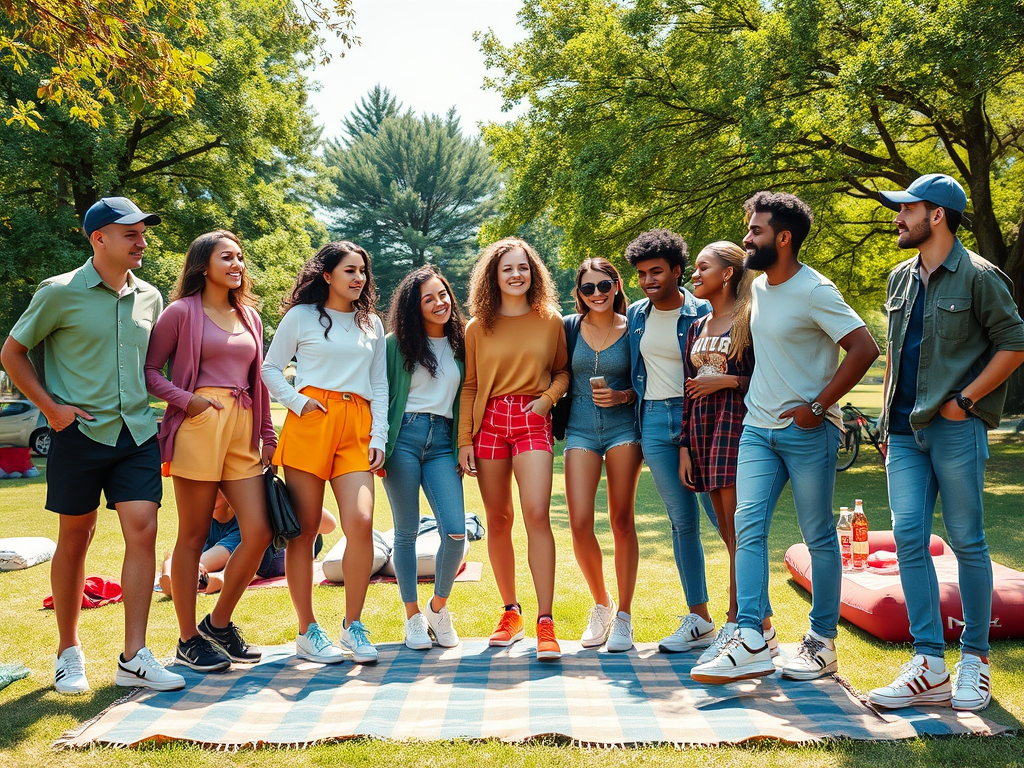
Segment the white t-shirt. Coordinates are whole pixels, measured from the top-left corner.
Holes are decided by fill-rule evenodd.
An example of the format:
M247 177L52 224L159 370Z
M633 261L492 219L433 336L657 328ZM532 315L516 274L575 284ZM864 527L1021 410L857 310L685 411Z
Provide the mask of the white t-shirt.
M266 356L261 371L263 380L272 396L298 415L309 398L298 393L304 386L312 386L331 391L353 393L370 401L372 420L370 447L384 450L388 435L388 392L385 333L382 321L375 315L371 316L371 329L366 332L355 323L355 314L326 309L333 323L326 339L316 306L299 305L290 309L281 320ZM296 361L296 374L294 386L288 384L283 371L294 357Z
M421 413L438 415L449 419L453 417L453 404L458 391L461 378L449 341L446 337L438 338L427 337L428 342L438 364L436 377L432 376L426 367L417 364L411 377L409 392L405 408L405 413Z
M647 376L644 396L644 400L663 400L683 397L684 366L677 331L677 325L680 313L679 309L659 310L652 306L651 311L646 320L644 332L640 342L640 352L644 362Z
M814 269L802 264L800 270L784 283L773 286L768 284L766 275L760 275L752 282L751 330L756 363L745 400L747 410L743 424L768 429L781 429L790 425L792 418L780 419L778 415L795 406L812 402L832 379L839 365L839 340L865 323L846 303L833 283ZM841 409L834 403L827 413L827 418L842 430Z

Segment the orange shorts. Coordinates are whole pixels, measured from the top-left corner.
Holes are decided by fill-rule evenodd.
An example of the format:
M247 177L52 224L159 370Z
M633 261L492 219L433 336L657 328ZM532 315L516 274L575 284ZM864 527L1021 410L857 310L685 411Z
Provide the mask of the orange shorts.
M307 385L299 393L326 404L327 413L317 409L299 417L293 411L288 412L273 460L274 465L293 468L313 474L326 481L338 476L354 472L370 472L369 453L372 418L369 401L355 394L329 391Z
M209 408L194 417L186 417L174 435L174 450L169 469L170 475L192 480L207 481L229 481L258 477L262 471L259 451L252 446L253 428L252 410L241 406L230 388L212 387L200 387L194 393L222 405L223 409Z

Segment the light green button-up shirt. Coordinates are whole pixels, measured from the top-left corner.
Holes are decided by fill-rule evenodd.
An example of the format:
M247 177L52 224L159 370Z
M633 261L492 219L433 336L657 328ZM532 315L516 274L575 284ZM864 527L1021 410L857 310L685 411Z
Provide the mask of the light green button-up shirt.
M78 419L81 432L100 444L115 446L123 424L127 426L136 444L140 445L157 434L156 414L149 406L144 377L144 364L151 331L162 309L162 298L157 289L128 272L128 290L121 296L102 281L90 258L82 267L71 272L44 280L34 295L28 308L11 331L12 338L30 349L43 342L45 357L45 386L58 402L79 407L94 417L93 421Z

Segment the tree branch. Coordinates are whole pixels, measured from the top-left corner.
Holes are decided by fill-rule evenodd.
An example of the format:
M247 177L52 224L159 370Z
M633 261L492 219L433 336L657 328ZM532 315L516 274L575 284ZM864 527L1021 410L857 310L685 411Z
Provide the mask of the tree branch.
M140 169L133 171L126 177L125 181L139 178L146 175L152 174L196 156L203 154L213 149L226 146L223 141L223 137L217 137L216 139L186 152L180 153L169 158L162 160Z

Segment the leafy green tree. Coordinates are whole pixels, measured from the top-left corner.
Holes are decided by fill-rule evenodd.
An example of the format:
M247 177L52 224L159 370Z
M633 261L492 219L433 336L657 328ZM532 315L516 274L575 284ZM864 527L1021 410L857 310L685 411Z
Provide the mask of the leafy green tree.
M410 270L427 263L436 263L451 277L463 278L467 253L475 249L476 236L483 221L493 213L500 180L486 149L478 139L463 135L454 108L444 117L401 112L397 100L385 89L374 88L345 122L347 140L327 142L324 157L336 190L325 201L325 209L335 217L334 234L364 244L375 258L375 273L385 301L398 281Z

